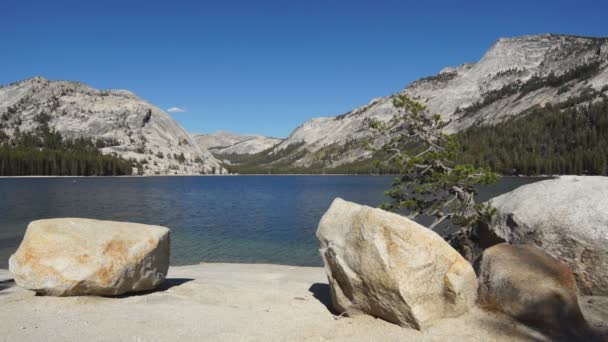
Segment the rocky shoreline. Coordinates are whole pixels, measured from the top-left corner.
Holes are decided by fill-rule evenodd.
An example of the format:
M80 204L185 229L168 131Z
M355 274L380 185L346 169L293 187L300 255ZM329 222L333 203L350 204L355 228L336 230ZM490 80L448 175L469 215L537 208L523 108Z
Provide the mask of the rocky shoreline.
M608 341L608 297L605 292L606 234L606 198L608 179L603 177L562 177L523 186L489 201L496 211L491 219L464 229L456 239L445 240L435 232L401 215L336 198L321 219L316 234L325 268L253 264L203 264L169 268L170 230L164 227L121 222L71 218L48 219L30 222L20 248L9 259L9 272L0 270L0 321L8 327L7 340L75 340L85 336L87 340L230 340L429 340L500 341L504 340L567 341Z
M464 341L550 341L543 334L504 315L473 308L459 317L442 319L423 331L404 328L370 316L340 317L331 311L329 288L323 268L254 264L201 264L189 266L171 267L165 283L155 291L118 297L40 297L29 291L16 286L7 270L0 270L0 320L3 332L1 341L63 341L70 340L103 341L165 341L169 340L192 341L210 340L217 341L254 341L319 340L400 341L409 339L419 341L459 340ZM580 297L579 302L584 315L594 330L608 340L608 297Z

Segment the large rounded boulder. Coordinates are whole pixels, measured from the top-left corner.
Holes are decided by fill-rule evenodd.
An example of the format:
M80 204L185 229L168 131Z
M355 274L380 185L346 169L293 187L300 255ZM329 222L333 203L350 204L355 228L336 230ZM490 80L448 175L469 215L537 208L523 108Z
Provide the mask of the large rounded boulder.
M588 327L579 307L573 274L566 264L554 258L533 245L512 245L501 243L485 250L479 261L479 302L482 307L491 310L500 311L521 321L558 335L573 336L582 336L588 333Z
M420 329L441 318L457 316L467 311L476 302L477 280L471 265L434 232L402 216L379 209L363 206L340 199L336 199L320 221L317 234L321 246L320 250L328 277L333 306L337 312L349 314L368 314L404 326Z
M542 181L520 187L513 191L493 199L489 202L497 211L489 227L490 232L505 242L512 244L533 244L570 266L574 274L579 291L587 295L608 295L608 177L590 176L563 176L555 179Z
M112 296L134 291L151 290L164 281L168 270L170 249L169 229L163 227L131 223L73 218L60 218L34 221L30 223L19 249L9 260L9 268L18 285L44 295L62 296L91 295Z

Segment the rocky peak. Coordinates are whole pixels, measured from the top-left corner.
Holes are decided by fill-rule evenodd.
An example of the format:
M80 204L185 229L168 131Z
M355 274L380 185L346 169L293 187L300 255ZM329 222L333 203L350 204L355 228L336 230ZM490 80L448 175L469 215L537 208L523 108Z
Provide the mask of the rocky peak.
M606 58L608 50L608 38L584 37L567 35L545 34L543 35L533 35L510 38L502 38L497 40L477 64L482 65L487 69L491 69L496 73L507 70L516 69L522 69L534 73L547 74L552 72L558 74L565 72L569 69L578 65Z
M455 132L474 125L494 124L523 113L534 106L562 102L582 95L596 97L607 92L608 78L608 38L585 37L553 34L543 34L497 39L478 62L443 68L439 73L413 82L400 92L407 95L424 104L433 112L440 114L448 123L447 132ZM292 156L299 156L292 163L296 166L308 166L323 163L327 166L334 166L369 157L369 152L359 147L358 142L370 137L369 120L387 121L398 112L392 105L392 96L386 96L342 115L311 119L294 130L287 139L277 146L270 154L298 145Z
M442 73L413 83L402 92L422 101L432 110L442 115L445 120L454 122L450 129L454 131L467 127L475 121L469 120L461 121L458 112L484 101L488 93L498 91L507 86L515 86L519 83L524 83L535 77L561 76L575 69L597 63L605 71L608 55L608 38L583 37L551 34L498 39L478 62L469 65L465 68L460 68L447 79L441 77ZM522 112L522 108L518 106L500 109L503 110L515 109L513 112L497 114L499 118ZM522 103L530 107L534 103ZM600 69L596 75L602 74Z
M189 135L166 113L128 91L122 90L98 90L81 83L66 81L49 81L39 76L5 86L0 88L0 127L10 138L18 130L25 132L33 130L38 124L36 117L40 114L50 115L49 126L67 138L85 137L111 142L100 150L106 154L116 154L122 157L140 161L143 165L143 174L192 174L225 172L217 160L205 149L200 148Z

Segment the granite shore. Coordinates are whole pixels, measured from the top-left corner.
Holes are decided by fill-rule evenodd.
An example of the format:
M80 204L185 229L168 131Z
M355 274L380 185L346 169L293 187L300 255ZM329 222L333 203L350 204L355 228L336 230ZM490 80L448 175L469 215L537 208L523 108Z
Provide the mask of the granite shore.
M72 341L76 340L97 341L203 341L320 341L324 340L393 341L408 339L423 341L457 340L462 341L544 341L549 339L540 332L515 321L504 315L475 308L460 317L444 319L423 331L405 328L369 316L341 317L332 312L329 288L324 268L255 264L205 264L171 267L166 281L155 291L115 297L52 297L38 296L15 285L9 272L0 269L0 327L3 332L0 337L1 341ZM608 340L608 297L580 297L580 304L586 318L600 337Z

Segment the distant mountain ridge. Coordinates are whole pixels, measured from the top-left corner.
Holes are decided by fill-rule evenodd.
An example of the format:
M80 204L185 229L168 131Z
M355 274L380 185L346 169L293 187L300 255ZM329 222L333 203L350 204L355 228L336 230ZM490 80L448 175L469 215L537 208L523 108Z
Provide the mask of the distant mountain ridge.
M29 132L34 130L38 124L36 118L43 113L49 116L48 126L66 138L84 137L112 142L99 150L105 154L115 154L126 159L135 159L141 163L142 168L139 172L146 175L205 174L227 172L208 150L199 147L191 136L166 113L126 90L97 90L79 82L59 81L50 81L40 77L35 77L0 87L0 129L10 140L18 132Z
M424 104L433 112L440 114L444 120L449 122L446 131L452 133L464 130L472 126L497 124L512 117L528 114L530 109L540 105L559 103L584 95L592 101L606 94L608 82L608 38L584 37L565 35L546 34L498 39L478 62L445 68L435 75L414 81L399 93L407 95ZM267 153L262 166L323 167L334 167L371 158L371 152L363 147L361 142L373 137L368 123L372 120L387 121L397 113L391 95L372 100L367 104L339 116L314 118L297 127L287 138Z
M273 147L283 141L282 139L257 135L243 135L222 131L218 131L210 134L196 134L192 136L201 148L207 149L215 155L242 154L253 154L258 153Z
M101 152L139 161L141 166L139 172L148 175L161 174L227 174L225 167L216 157L227 160L234 172L299 171L334 169L355 164L362 165L373 156L364 146L365 141L377 144L369 125L372 120L388 121L398 112L391 102L395 94L371 100L368 104L334 117L322 117L308 120L292 131L285 140L257 135L240 135L221 131L209 134L190 135L163 111L125 90L97 90L78 82L50 81L39 76L29 79L0 87L0 144L3 137L14 139L16 132L34 132L41 114L49 115L48 125L66 138L86 137L107 142L100 148ZM478 62L443 68L438 74L414 81L397 94L404 94L424 104L448 122L446 133L467 132L474 128L502 124L537 112L536 108L551 105L566 109L569 102L575 105L594 103L608 95L608 38L547 34L498 39ZM601 115L601 109L594 108L594 116ZM582 170L579 166L562 169ZM544 124L537 120L535 128Z

